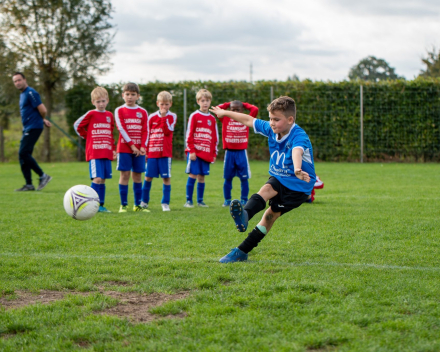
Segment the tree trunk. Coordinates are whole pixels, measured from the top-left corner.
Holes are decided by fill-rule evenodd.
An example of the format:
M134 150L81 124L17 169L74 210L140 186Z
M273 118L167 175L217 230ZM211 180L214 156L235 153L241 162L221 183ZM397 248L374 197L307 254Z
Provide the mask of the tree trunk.
M1 162L5 162L4 149L4 130L3 126L0 126L0 158Z
M46 163L51 161L51 157L50 134L50 128L46 126L44 128L44 134L43 155L43 159ZM46 118L49 119L51 118L52 109L53 105L53 95L52 88L50 84L51 83L46 83L45 86L45 100L44 104L45 104L47 110L47 114Z

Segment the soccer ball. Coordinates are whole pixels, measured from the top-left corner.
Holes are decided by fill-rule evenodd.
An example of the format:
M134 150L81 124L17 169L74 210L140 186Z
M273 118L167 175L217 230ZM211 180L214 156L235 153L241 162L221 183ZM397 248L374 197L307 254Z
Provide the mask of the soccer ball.
M64 208L68 215L77 220L87 220L93 217L97 213L99 209L100 203L99 197L95 190L88 186L84 185L76 185L69 189L66 193L64 197Z

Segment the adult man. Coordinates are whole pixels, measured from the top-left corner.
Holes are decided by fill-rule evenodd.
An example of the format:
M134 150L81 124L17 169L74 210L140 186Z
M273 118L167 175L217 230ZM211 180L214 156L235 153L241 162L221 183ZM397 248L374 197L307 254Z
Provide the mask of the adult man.
M34 191L35 189L32 183L31 170L38 174L39 178L39 185L37 190L42 190L52 178L52 177L44 173L32 155L34 147L43 130L44 126L50 127L51 123L46 119L47 109L41 101L39 93L28 85L26 80L24 74L20 72L16 72L13 76L13 80L15 87L21 91L20 100L20 109L23 126L23 135L20 144L19 157L22 173L27 183L22 187L14 191Z

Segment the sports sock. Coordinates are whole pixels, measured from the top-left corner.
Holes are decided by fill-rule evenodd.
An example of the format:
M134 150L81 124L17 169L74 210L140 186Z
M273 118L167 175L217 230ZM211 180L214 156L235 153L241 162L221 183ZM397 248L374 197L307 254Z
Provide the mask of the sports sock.
M134 201L134 203L135 207L136 206L140 205L140 203L142 199L142 183L137 183L133 182Z
M187 200L192 202L193 198L194 186L196 181L197 180L190 177L188 177L186 188L186 196Z
M91 183L91 188L95 190L98 195L98 196L100 200L100 205L102 205L101 203L102 201L100 191L100 184L99 184L92 182Z
M256 227L265 235L267 234L267 230L265 226L261 225L257 225Z
M121 201L121 205L126 206L128 203L128 185L123 185L119 184L119 192Z
M249 183L248 179L241 179L241 200L247 201L248 200L249 190Z
M164 204L169 204L170 202L171 185L165 185L164 183L163 188L163 197L161 203Z
M142 189L142 200L143 202L148 204L150 199L150 192L152 184L153 183L145 180Z
M205 187L205 183L200 183L200 181L197 185L197 202L199 203L203 202L204 193Z
M231 200L232 196L231 195L231 191L233 187L232 186L232 179L226 179L225 178L223 187L224 199L227 200Z
M100 184L99 190L98 194L99 194L100 201L100 205L103 206L105 202L105 198L106 186L105 184Z
M263 210L266 208L266 203L262 197L258 194L253 194L247 202L244 208L246 211L248 215L248 220L250 220L254 215Z
M256 226L248 235L248 236L238 247L239 249L245 253L249 253L253 248L257 247L259 242L265 237L265 234L259 230Z
M100 184L99 184L92 182L91 184L91 188L95 190L99 197L99 194Z

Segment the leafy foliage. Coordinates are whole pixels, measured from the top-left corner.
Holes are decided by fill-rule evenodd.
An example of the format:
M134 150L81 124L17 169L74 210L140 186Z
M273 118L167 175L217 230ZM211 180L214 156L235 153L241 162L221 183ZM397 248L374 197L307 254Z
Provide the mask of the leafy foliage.
M8 48L16 55L21 66L27 66L32 70L44 92L44 101L50 118L54 103L54 94L58 88L64 88L65 83L70 80L75 83L83 81L94 81L95 74L105 72L108 68L108 57L111 52L110 46L113 36L109 31L114 27L109 21L111 17L112 7L110 1L106 0L2 0L0 4L0 11L3 15L0 29L5 39ZM50 137L49 132L46 128L44 140L48 162L50 159Z
M268 119L266 108L270 100L272 86L275 98L284 95L293 97L298 105L297 123L308 133L312 142L315 159L331 161L355 161L360 159L360 87L358 82L350 81L334 83L330 82L294 81L281 82L259 81L253 85L246 82L192 82L188 81L175 83L154 82L140 85L141 97L140 104L151 113L157 110L156 101L157 94L164 89L173 94L173 105L171 110L179 115L174 134L174 157L183 158L184 122L184 88L187 93L187 117L198 108L195 98L196 91L204 87L213 93L213 106L236 99L254 104L260 108L258 118ZM399 80L395 81L368 82L364 83L364 160L440 160L440 81L419 79L414 81ZM251 132L249 136L249 145L248 152L251 159L268 159L267 139ZM123 103L120 96L122 85L107 86L110 96L110 104L107 110L114 111L115 107ZM81 99L72 97L66 103L69 112L75 110L75 119L81 116L89 109L82 105ZM90 87L87 92L86 102L89 102ZM78 98L83 93L78 88ZM220 158L224 151L220 147ZM221 134L221 123L218 127Z
M439 51L434 47L427 53L427 57L422 59L422 62L426 65L426 69L425 70L421 70L420 76L423 77L431 77L436 78L440 77L440 49Z
M391 67L384 59L378 59L372 55L361 60L358 64L354 66L350 69L349 76L350 80L354 80L358 79L366 81L371 81L376 82L384 80L397 79L401 78L395 73L395 69Z

